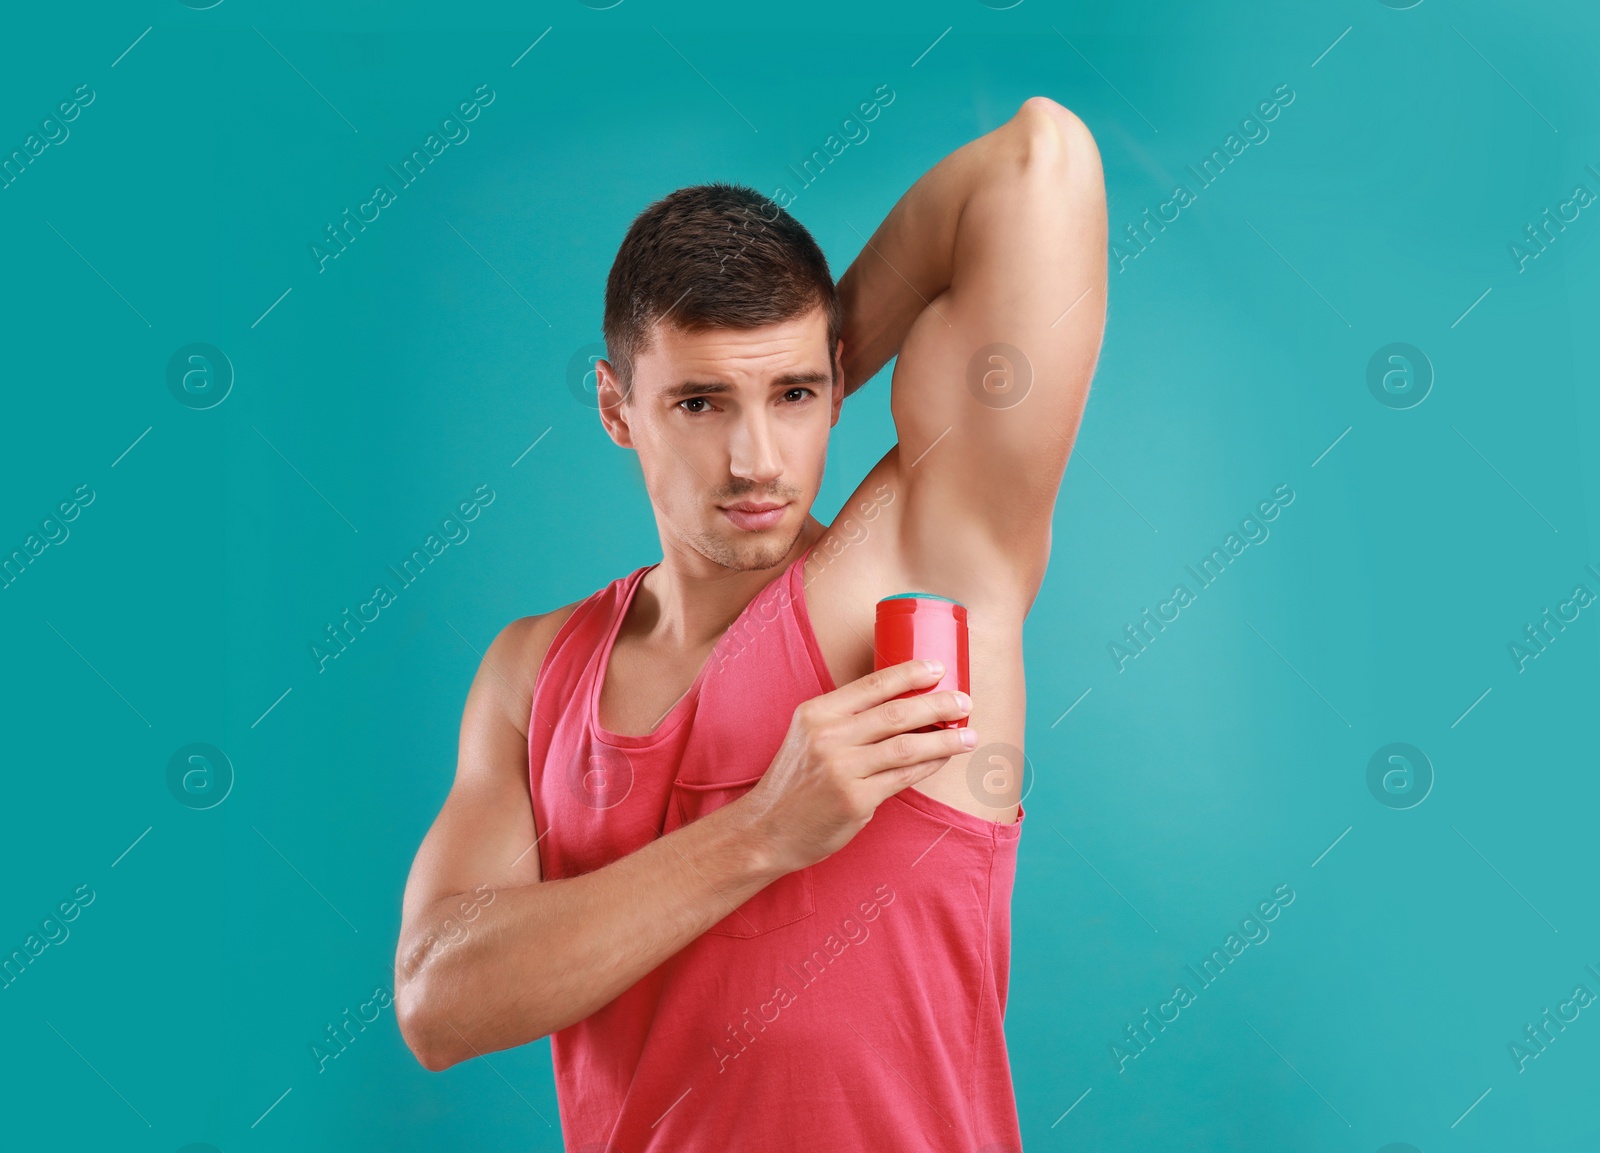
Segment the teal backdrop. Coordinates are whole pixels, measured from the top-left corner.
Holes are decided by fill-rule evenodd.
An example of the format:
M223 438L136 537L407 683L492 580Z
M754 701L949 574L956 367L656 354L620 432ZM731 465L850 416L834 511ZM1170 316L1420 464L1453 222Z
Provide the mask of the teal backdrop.
M171 1150L560 1149L548 1041L428 1074L410 1057L387 1004L405 871L451 780L463 697L486 645L508 620L570 602L661 555L637 466L606 438L584 391L610 260L632 215L674 187L720 178L788 192L839 274L916 176L1041 93L1072 107L1094 130L1104 160L1112 234L1109 323L1086 418L1057 506L1051 570L1028 623L1030 791L1016 887L1008 1039L1028 1150L1583 1151L1600 1147L1600 955L1595 866L1600 366L1600 18L1592 4L1337 0L1324 4L817 3L796 8L642 0L509 4L104 0L7 8L0 102L5 285L0 523L6 801L0 831L0 1084L6 1148ZM885 372L845 406L816 513L826 521L893 439ZM379 611L339 652L326 630ZM389 572L422 548L411 585Z

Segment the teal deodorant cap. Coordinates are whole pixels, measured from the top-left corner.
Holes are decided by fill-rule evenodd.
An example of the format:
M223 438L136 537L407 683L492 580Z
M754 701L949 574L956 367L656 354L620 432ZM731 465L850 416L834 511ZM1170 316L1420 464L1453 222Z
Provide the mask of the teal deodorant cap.
M962 603L953 599L933 594L918 592L906 592L882 598L883 600L904 599L931 599L959 605Z

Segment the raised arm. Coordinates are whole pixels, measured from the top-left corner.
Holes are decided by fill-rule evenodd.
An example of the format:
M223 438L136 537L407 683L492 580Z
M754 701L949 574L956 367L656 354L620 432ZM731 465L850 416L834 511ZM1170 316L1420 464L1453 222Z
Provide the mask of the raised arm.
M900 563L909 585L975 596L1015 596L1025 612L1045 575L1054 502L1086 401L1103 334L1106 297L1106 218L1100 157L1089 130L1071 112L1047 98L1033 97L1006 124L956 150L923 175L900 200L838 283L844 311L844 370L847 395L898 354L891 385L891 407L899 442L892 461L897 490L905 494L898 521Z

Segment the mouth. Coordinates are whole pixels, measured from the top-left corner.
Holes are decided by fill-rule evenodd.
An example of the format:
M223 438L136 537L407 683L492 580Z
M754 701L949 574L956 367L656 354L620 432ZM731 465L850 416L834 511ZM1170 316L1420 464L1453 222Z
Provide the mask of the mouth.
M781 521L788 506L787 502L782 503L745 501L721 507L722 511L735 526L746 531L761 531L773 528Z

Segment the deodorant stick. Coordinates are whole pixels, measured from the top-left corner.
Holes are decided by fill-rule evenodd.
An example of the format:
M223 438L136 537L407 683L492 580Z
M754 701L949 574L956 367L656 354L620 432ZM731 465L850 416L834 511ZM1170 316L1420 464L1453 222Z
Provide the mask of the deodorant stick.
M913 659L937 659L943 663L945 673L939 682L925 689L913 689L894 699L947 690L958 690L970 694L970 674L966 607L951 599L927 593L906 592L881 599L876 604L874 639L874 669L879 670ZM967 727L967 716L936 722L913 731L932 732L942 729Z

